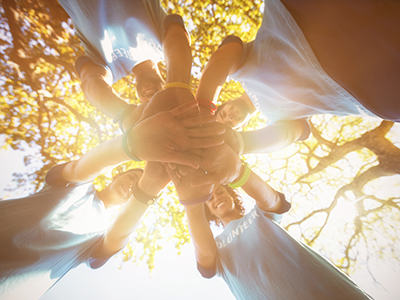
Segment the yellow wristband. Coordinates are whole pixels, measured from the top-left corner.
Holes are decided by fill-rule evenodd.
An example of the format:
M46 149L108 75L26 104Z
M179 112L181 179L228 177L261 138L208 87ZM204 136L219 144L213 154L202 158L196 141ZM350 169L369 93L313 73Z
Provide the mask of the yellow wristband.
M163 90L170 88L184 88L189 90L192 91L191 86L187 84L182 82L171 82L173 83L169 83L165 85L162 89Z
M247 163L244 163L245 170L242 176L236 181L228 184L228 186L234 189L242 186L246 183L249 178L251 171Z

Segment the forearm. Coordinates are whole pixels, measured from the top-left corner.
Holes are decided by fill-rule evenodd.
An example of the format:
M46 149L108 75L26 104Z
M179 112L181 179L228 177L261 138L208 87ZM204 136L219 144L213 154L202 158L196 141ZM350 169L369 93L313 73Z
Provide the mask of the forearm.
M167 70L167 74L166 83L177 82L181 82L189 84L190 80L190 75L192 63L192 58L189 38L186 31L181 25L177 24L173 24L169 26L167 31L163 40L163 47Z
M306 120L300 119L302 120L286 121L280 121L259 130L240 132L244 142L244 154L257 153L269 153L283 149L289 146L293 143L301 139L306 139L309 132L309 126Z
M243 49L242 44L233 42L234 43L229 43L223 46L214 53L205 67L200 80L196 95L196 99L204 99L215 102L217 100L219 93L229 74L231 74L238 69Z
M242 188L248 195L256 201L258 207L266 211L272 212L277 211L280 207L281 202L280 198L278 194L274 189L255 173L252 170L248 179Z
M88 101L97 108L104 113L113 119L122 108L126 108L129 104L125 100L118 96L114 89L107 83L103 76L95 74L87 77L82 84L82 88L85 96Z
M94 180L97 176L118 165L129 160L129 157L124 152L122 146L122 136L120 136L103 143L90 150L79 159L68 163L63 170L62 175L65 180L72 182L84 182Z
M189 228L189 232L195 248L196 255L196 259L200 265L206 268L213 269L215 268L215 263L217 252L217 247L205 215L204 204L197 204L195 205L185 206L185 210Z
M127 202L120 210L117 215L109 226L106 233L102 244L96 252L95 256L102 256L111 255L115 253L124 247L128 241L129 237L138 225L142 217L146 212L149 206L138 201L132 196Z

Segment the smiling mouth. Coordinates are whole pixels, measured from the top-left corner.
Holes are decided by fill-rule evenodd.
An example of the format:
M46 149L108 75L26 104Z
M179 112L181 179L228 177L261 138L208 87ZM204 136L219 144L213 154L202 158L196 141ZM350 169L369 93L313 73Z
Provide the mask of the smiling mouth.
M216 206L216 210L217 209L224 205L225 203L226 202L222 202L220 203Z

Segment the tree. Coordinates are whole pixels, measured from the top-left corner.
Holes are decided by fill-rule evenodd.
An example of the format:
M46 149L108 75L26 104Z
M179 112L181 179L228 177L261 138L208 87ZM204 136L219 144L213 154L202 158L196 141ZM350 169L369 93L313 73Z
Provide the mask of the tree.
M292 200L293 209L285 219L285 226L293 234L327 256L344 271L350 272L368 259L367 255L356 257L357 253L377 253L383 256L391 255L398 263L399 255L394 246L398 242L399 214L399 177L400 155L398 146L400 127L389 122L378 122L354 117L342 118L325 116L312 118L312 137L303 143L298 143L278 153L245 157L256 171L278 189L284 191L287 197ZM4 140L3 149L8 147L26 152L26 172L15 174L16 188L34 192L41 188L45 174L55 164L78 158L99 143L119 134L118 128L107 117L92 106L85 100L73 65L76 58L84 52L74 32L72 23L57 2L46 0L3 0L0 19L0 60L1 64L0 83L1 119L0 134ZM245 41L253 40L262 19L262 0L185 0L161 1L169 13L182 14L191 38L193 53L192 87L197 85L202 68L225 36L235 33ZM151 270L154 266L154 256L166 241L173 242L178 250L190 240L183 211L176 198L173 186L169 186L154 208L150 212L124 252L124 260L146 259ZM122 79L113 86L120 94L134 104L137 100L133 75ZM243 91L239 83L231 81L225 85L220 97L220 103L237 96ZM117 168L113 174L132 167L142 167L143 163L130 162ZM384 180L387 190L396 189L397 193L383 195L379 191L379 182ZM247 130L263 126L264 120L256 118L247 126ZM110 173L97 178L97 186L102 187L109 179ZM343 219L338 212L343 206L350 210ZM379 243L378 234L385 237L385 244Z

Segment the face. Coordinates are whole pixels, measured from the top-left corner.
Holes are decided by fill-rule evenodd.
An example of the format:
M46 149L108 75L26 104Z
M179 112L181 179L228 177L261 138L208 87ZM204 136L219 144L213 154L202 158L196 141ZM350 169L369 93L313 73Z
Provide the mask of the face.
M242 107L245 105L241 105L237 102L233 101L234 102L230 102L226 103L222 109L218 110L217 117L217 121L224 124L228 125L234 129L235 129L241 126L245 119L247 115L246 111L247 111L246 107Z
M225 217L232 213L235 209L235 205L234 200L231 196L226 190L224 186L220 185L216 185L212 193L212 198L206 202L207 205L212 213L220 219Z
M135 183L141 178L142 174L142 172L138 170L133 170L124 173L114 178L110 185L108 186L110 190L116 197L113 198L118 199L119 203L114 203L117 204L122 204L126 202L128 200L132 193L132 188Z
M140 84L138 84L138 95L141 102L143 104L149 103L151 99L157 92L161 90L164 84L161 78L156 74L152 76L144 79L140 81Z

